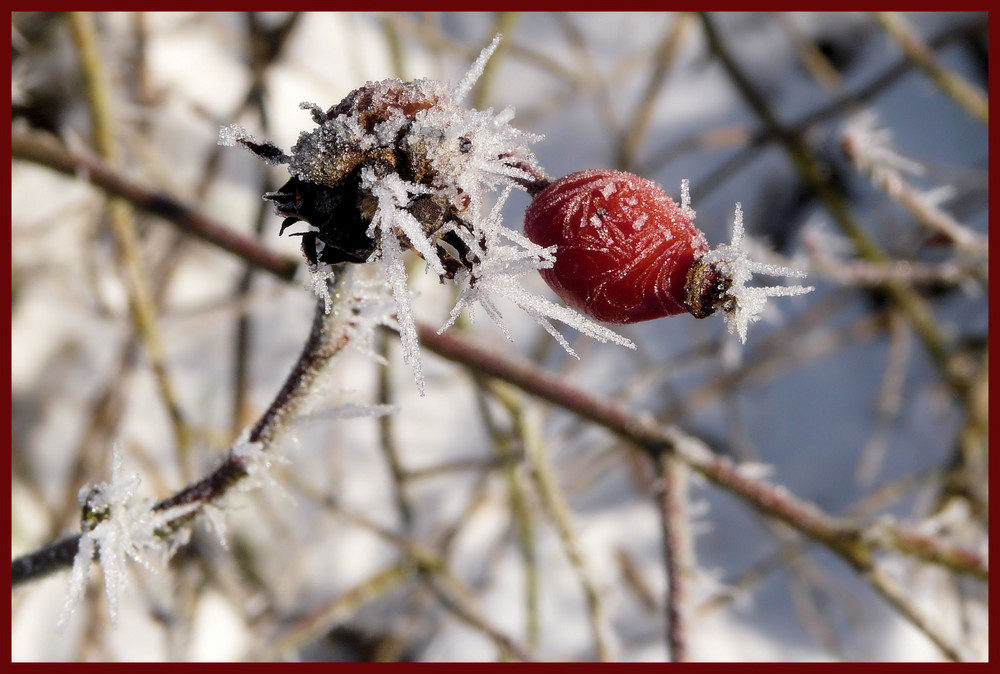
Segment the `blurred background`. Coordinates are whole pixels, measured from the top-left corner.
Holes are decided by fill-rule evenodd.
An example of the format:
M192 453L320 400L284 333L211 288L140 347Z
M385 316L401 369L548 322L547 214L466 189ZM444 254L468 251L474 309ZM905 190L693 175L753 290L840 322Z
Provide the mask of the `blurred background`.
M698 223L712 245L728 241L736 201L765 260L807 269L813 294L776 300L742 347L717 320L678 316L621 328L637 352L567 334L582 360L571 359L528 317L504 307L511 343L484 316L461 328L480 345L531 361L580 388L682 429L830 515L872 522L886 517L987 555L988 136L984 105L988 79L987 14L867 14L484 13L293 14L95 13L99 66L108 73L114 171L260 240L265 248L299 260L298 239L276 236L281 221L259 197L288 178L240 149L217 146L219 127L235 122L287 149L313 124L300 101L327 108L370 79L431 77L456 82L497 31L505 37L468 101L470 108L516 108L513 126L545 136L533 149L552 178L594 166L627 169L656 181L675 198L688 178ZM308 419L296 424L270 487L226 497L223 532L202 525L158 576L135 566L115 629L110 626L97 567L85 602L63 632L56 633L68 572L17 589L12 596L13 660L492 660L518 653L549 660L664 660L665 577L655 474L645 458L600 427L424 351L427 396L420 399L392 335L375 343L388 366L357 350L339 355L313 405L318 412L344 403L397 405L386 419ZM108 479L112 444L122 446L127 474L141 474L141 495L161 499L207 472L276 394L308 333L314 300L303 268L290 284L143 211L133 211L134 250L123 264L106 195L77 170L57 171L30 150L41 138L70 153L98 154L81 54L63 13L12 13L12 558L79 529L78 489ZM686 523L693 545L687 601L689 657L696 660L939 660L945 653L840 559L722 489L691 478ZM914 610L964 658L988 659L986 583L902 555L885 554L879 567L905 589ZM454 301L453 288L411 272L417 318L440 327ZM158 353L131 321L124 278L137 272L150 291ZM505 207L506 225L516 229L529 197L516 192ZM547 472L541 479L524 458L529 442L542 448ZM530 289L554 298L538 277Z

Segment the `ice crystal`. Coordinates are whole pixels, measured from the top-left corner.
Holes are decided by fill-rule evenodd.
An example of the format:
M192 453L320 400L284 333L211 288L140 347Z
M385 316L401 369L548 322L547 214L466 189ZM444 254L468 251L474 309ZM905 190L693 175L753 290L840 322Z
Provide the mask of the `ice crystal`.
M229 451L232 456L237 459L247 475L239 484L239 488L242 492L262 487L280 488L280 484L270 475L270 469L274 463L288 463L288 458L268 448L263 442L250 440L250 429L245 429ZM281 489L283 495L285 490Z
M135 499L135 492L140 482L138 475L123 479L122 458L119 446L115 444L112 455L112 469L110 482L84 487L80 490L79 498L83 513L82 531L77 554L74 559L69 586L58 628L64 627L84 596L95 551L103 574L110 620L113 625L117 622L120 592L127 586L126 557L155 572L182 542L184 534L177 534L169 538L157 534L167 523L196 509L198 505L186 505L154 512L151 499Z
M801 295L813 291L813 286L783 286L753 287L747 285L753 273L798 278L805 278L805 272L781 266L756 262L750 259L744 247L743 217L741 204L737 202L731 244L721 244L701 257L699 263L715 265L724 276L731 280L731 286L727 293L729 300L724 307L726 324L729 332L738 334L740 341L745 343L748 325L760 319L768 297Z
M689 179L682 179L681 184L681 209L682 213L691 223L696 219L696 212L691 206L690 183Z
M386 404L369 404L348 402L328 408L309 412L300 416L296 421L302 422L321 421L366 417L378 417L390 415L398 411L397 406Z
M892 135L890 129L879 126L876 113L866 110L853 116L845 125L842 136L844 150L854 161L862 172L869 176L877 185L881 185L891 195L898 193L903 184L903 174L921 175L925 169L919 162L899 154L892 145Z
M507 338L512 339L503 323L501 314L494 301L494 297L503 297L522 309L557 340L570 355L578 357L565 339L548 319L556 319L601 342L611 341L630 348L636 348L632 342L587 318L578 312L530 293L517 282L518 278L535 270L552 266L556 247L542 248L522 235L502 225L501 210L510 192L509 186L501 195L489 216L482 222L481 231L484 241L470 269L463 269L455 276L460 285L458 300L446 323L438 332L442 332L453 324L464 307L479 304L501 329Z
M309 264L308 268L310 276L310 283L305 288L312 291L317 298L323 301L325 314L329 314L332 310L333 302L329 292L330 284L335 278L335 274L332 267L329 265Z
M224 549L230 549L226 539L227 527L225 513L223 509L211 503L205 503L201 509L210 530L214 533L219 544Z
M408 223L403 211L391 205L393 198L392 181L384 180L383 183L390 183L389 187L372 184L373 192L379 199L380 209L376 213L369 231L371 235L376 234L373 230L377 224L380 237L380 250L375 259L381 260L384 273L392 288L403 353L404 361L412 368L416 385L422 396L425 389L420 357L419 344L411 304L406 271L401 249L393 226L397 224L404 226Z
M343 310L349 314L346 330L350 348L360 352L380 363L385 365L385 358L376 351L373 344L373 339L376 329L384 326L398 331L398 323L395 317L396 311L395 301L392 294L391 285L382 279L362 279L355 277L351 285L341 292Z

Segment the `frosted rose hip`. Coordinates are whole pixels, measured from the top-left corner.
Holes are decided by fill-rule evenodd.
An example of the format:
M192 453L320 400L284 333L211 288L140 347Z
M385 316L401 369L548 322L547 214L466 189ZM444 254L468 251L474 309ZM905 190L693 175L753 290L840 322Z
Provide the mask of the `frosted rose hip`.
M695 263L709 249L704 234L692 224L682 209L654 183L635 174L605 169L594 169L570 174L554 182L534 197L525 214L525 235L535 243L545 247L557 245L556 260L552 268L539 271L549 286L570 306L599 320L610 323L631 323L687 312L686 289L688 275Z

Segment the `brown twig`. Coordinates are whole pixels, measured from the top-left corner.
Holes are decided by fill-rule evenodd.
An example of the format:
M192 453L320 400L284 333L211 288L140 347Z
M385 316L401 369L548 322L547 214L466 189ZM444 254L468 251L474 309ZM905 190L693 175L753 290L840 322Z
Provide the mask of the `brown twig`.
M183 231L234 254L247 262L284 280L292 280L301 264L298 260L274 252L261 245L257 240L207 216L167 195L144 187L115 170L103 161L77 151L70 150L57 139L45 133L32 131L12 131L12 157L42 165L67 175L84 178L99 188L128 200L134 206L175 224Z
M448 333L440 335L431 327L418 323L418 332L423 345L442 356L470 367L478 374L501 379L606 428L651 455L655 461L664 453L675 457L717 485L739 497L764 514L784 522L833 552L872 584L873 588L894 605L907 601L889 584L881 584L887 578L879 571L874 555L877 548L913 555L918 548L896 546L896 537L909 538L912 532L902 527L890 527L896 533L885 535L881 524L876 527L829 516L812 504L799 500L784 489L748 475L728 459L712 452L704 443L674 427L660 427L650 418L637 416L620 407L574 387L534 366L479 347ZM920 548L921 559L982 580L988 580L988 564L982 556L971 550L928 538L928 548ZM958 651L911 606L901 613L909 619L950 657L960 659Z
M688 608L687 583L691 559L690 528L686 513L687 507L686 469L679 461L664 453L656 463L658 482L656 492L661 520L665 571L667 579L666 612L666 638L671 662L683 662L687 660L687 622Z
M277 395L267 410L252 428L248 437L249 442L261 442L265 448L271 447L291 416L295 414L305 402L316 380L326 363L346 346L348 339L345 330L336 330L338 311L326 315L323 299L318 302L309 337L298 359ZM248 475L247 458L236 452L230 451L224 460L213 472L153 506L153 510L164 511L176 506L191 504L209 504L220 498ZM79 546L80 535L74 535L12 561L12 586L15 587L71 566ZM192 513L171 521L168 529L161 532L165 536L194 517ZM349 274L337 275L342 279Z
M949 71L939 64L929 49L912 30L907 21L899 13L877 12L873 14L877 22L899 45L909 59L916 63L935 83L943 91L983 124L988 126L988 99L984 94L956 74Z

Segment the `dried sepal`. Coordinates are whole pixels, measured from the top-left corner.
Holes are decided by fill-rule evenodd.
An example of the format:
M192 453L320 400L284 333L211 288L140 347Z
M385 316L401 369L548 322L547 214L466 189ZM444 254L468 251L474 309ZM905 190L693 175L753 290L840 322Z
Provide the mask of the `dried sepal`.
M757 287L747 285L754 273L763 275L796 278L804 278L807 274L801 270L753 261L744 247L743 215L741 205L736 203L731 244L721 244L701 257L692 273L701 279L703 294L694 301L702 307L720 308L724 313L727 327L730 333L738 334L741 342L745 343L748 325L760 319L768 298L772 297L801 295L815 290L812 286L779 286Z

